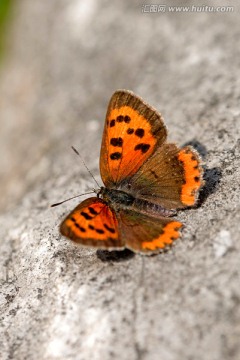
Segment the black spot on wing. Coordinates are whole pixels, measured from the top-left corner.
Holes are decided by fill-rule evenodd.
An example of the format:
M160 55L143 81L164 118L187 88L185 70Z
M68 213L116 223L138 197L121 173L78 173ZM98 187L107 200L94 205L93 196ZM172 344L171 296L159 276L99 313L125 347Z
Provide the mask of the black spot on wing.
M150 146L149 144L141 143L139 144L137 144L134 149L135 150L141 150L142 153L145 153L149 150Z
M123 139L120 137L116 138L111 138L110 143L112 146L117 147L122 147L123 145Z
M93 208L89 206L88 208L89 212L93 215L98 215L98 212Z
M133 134L134 133L134 129L132 128L128 128L127 133L128 134Z
M94 218L85 212L83 211L82 211L81 214L86 220L90 220Z
M130 123L131 119L127 114L124 118L124 122L126 123Z
M79 224L75 223L75 226L82 232L86 232L86 229L80 226Z
M159 178L154 170L150 170L151 174L153 175L155 179L158 179Z
M118 116L117 117L116 121L119 122L123 122L124 120L124 116L120 115Z
M142 138L143 137L145 132L144 133L144 129L140 128L139 128L135 131L135 135L139 137L140 138Z
M115 229L110 227L106 224L104 224L105 230L106 228L109 232L114 233L115 233Z
M98 234L104 234L104 230L100 229L95 229Z
M122 155L123 154L119 152L115 152L111 154L110 155L111 160L117 160L121 159Z
M113 118L110 122L110 127L114 127L115 125L115 120Z

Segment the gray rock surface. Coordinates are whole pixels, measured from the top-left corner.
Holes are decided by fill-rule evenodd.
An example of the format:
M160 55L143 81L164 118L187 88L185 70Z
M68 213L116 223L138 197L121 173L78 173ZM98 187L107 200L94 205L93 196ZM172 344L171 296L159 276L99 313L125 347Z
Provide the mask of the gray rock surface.
M86 359L201 360L238 360L240 356L240 243L239 239L240 221L239 200L240 180L240 50L239 5L237 1L212 1L211 5L234 6L234 12L182 12L142 13L142 3L135 1L23 0L16 5L9 41L8 56L1 70L0 89L1 156L0 161L1 211L0 226L0 358L4 360ZM108 101L112 93L119 88L131 89L162 112L170 132L169 139L181 145L191 143L202 153L206 166L205 176L206 185L201 194L199 207L179 212L178 218L186 224L182 237L168 253L145 258L126 252L117 254L77 247L59 235L58 226L61 220L80 200L76 200L50 210L49 204L91 189L94 185L78 158L71 153L70 146L75 145L99 181L98 161L102 128ZM185 6L202 5L196 2L185 1ZM171 5L179 5L177 1L171 1Z

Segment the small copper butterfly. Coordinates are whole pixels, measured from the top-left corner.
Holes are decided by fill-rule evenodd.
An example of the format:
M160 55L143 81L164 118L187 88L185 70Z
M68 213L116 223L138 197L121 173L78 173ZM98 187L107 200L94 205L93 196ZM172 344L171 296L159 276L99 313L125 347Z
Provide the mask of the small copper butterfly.
M100 172L104 186L97 191L97 196L89 198L80 203L64 220L60 226L60 233L79 244L106 249L122 249L126 248L146 254L158 252L175 241L180 235L179 231L183 224L170 217L174 214L176 209L182 209L196 204L199 191L203 184L203 171L199 154L190 145L180 149L174 144L166 143L167 133L161 114L129 90L118 90L113 94L108 107L102 141L100 160Z

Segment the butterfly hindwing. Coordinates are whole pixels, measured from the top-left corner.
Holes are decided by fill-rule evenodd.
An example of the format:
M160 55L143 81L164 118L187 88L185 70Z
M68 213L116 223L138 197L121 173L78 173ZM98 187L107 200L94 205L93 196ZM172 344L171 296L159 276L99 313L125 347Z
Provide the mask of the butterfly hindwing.
M121 235L126 241L125 246L130 249L136 252L140 252L146 254L157 253L171 244L181 236L179 231L183 224L171 218L161 217L156 218L136 211L130 210L124 210L120 211L118 215L119 224L119 228Z
M193 206L196 202L198 193L203 183L202 175L203 171L201 165L201 161L196 151L192 148L188 146L180 149L174 144L164 144L155 151L155 152L143 165L136 174L123 185L122 190L129 191L129 189L140 198L160 205L167 209L171 209L184 208L188 206Z
M134 175L142 165L151 155L157 147L164 143L167 135L167 131L160 114L154 109L148 105L140 98L131 92L124 90L119 90L114 93L110 101L106 117L101 150L100 163L100 170L102 179L106 187L116 186L125 179Z
M112 248L122 249L123 245L120 239L118 225L115 213L109 207L104 201L96 197L92 197L83 201L64 219L60 226L60 230L61 234L78 243L94 247L111 249Z

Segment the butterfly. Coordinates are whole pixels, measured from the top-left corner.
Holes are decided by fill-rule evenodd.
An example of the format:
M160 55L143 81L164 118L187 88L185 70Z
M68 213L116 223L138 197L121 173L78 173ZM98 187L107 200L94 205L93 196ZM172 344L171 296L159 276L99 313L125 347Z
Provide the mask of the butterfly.
M77 243L98 248L112 250L120 250L125 248L145 254L157 253L171 244L180 237L180 230L184 224L170 217L178 210L195 205L198 198L199 191L203 185L203 170L200 157L196 150L189 146L179 148L175 144L166 142L167 130L161 114L132 92L125 90L117 90L111 97L107 111L100 155L100 172L104 186L97 191L97 196L88 198L79 204L63 221L60 226L61 234Z

